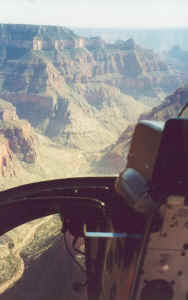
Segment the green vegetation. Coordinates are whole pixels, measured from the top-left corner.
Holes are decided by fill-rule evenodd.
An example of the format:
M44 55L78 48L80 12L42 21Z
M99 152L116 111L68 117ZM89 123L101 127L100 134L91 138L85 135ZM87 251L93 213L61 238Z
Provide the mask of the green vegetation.
M28 260L37 258L39 256L54 244L54 243L61 235L62 222L59 216L55 214L55 216L50 217L50 219L38 226L34 234L34 237L30 243L25 246L21 252L21 256L27 261Z
M17 271L19 270L20 264L20 259L13 255L11 251L10 251L9 255L0 259L0 284L1 284L12 278Z

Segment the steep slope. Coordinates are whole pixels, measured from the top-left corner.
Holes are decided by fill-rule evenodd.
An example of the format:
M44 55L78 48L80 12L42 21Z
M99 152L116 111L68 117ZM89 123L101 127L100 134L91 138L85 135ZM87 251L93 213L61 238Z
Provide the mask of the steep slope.
M127 96L121 93L119 89L108 86L103 84L99 85L94 83L91 83L86 85L80 84L75 85L72 91L71 96L67 94L67 98L62 100L60 99L57 104L57 110L53 118L49 120L48 125L45 130L45 133L50 137L61 142L65 145L71 147L75 147L85 152L95 152L104 148L116 140L120 132L129 125L130 122L136 121L141 113L148 110L146 106L140 103L137 103L131 96Z
M180 88L176 90L173 94L165 98L165 100L159 106L152 109L151 112L149 112L140 116L140 119L145 119L162 120L164 121L169 119L170 118L177 117L178 114L183 107L188 101L188 88L186 85L182 88Z
M38 94L8 93L2 93L2 97L16 106L19 117L29 120L33 126L37 128L43 133L51 138L55 139L67 146L79 148L82 150L95 151L100 150L115 141L121 131L122 124L124 128L131 122L136 120L141 113L147 110L146 106L140 103L135 102L133 98L122 93L116 88L102 83L93 82L86 84L76 83L70 87L65 81L63 76L60 73L50 62L45 59L46 63L46 71L45 75L48 79L46 85L46 96ZM95 102L101 102L97 108ZM95 100L91 102L91 96ZM36 83L35 88L38 87Z
M117 174L125 167L126 163L126 158L128 153L129 147L134 130L135 125L131 125L122 133L117 141L107 149L102 158L97 162L93 164L94 167L93 172L100 172L104 174ZM180 88L175 91L175 93L165 98L162 104L154 108L149 112L141 115L139 120L154 120L165 121L171 118L176 117L182 108L188 101L188 88L186 85L184 88Z
M23 169L18 161L30 164L35 163L37 156L36 146L37 142L33 131L28 121L22 120L19 119L16 113L16 108L11 104L0 98L0 132L1 142L0 149L1 147L0 164L0 171L2 178L19 176L23 175Z

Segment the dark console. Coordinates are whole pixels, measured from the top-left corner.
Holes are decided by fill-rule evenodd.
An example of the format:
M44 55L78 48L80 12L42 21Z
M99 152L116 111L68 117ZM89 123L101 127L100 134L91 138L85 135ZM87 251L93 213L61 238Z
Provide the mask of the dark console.
M145 232L145 236L141 249L143 249L142 256L138 257L139 271L135 272L135 279L132 293L129 300L188 300L188 208L187 204L188 186L188 119L170 119L166 123L142 121L136 126L128 156L128 162L126 168L120 175L116 182L116 190L122 197L125 204L135 211L145 215L146 219L150 220L150 230L149 234ZM160 221L155 228L155 224L158 214ZM151 215L154 219L151 223Z

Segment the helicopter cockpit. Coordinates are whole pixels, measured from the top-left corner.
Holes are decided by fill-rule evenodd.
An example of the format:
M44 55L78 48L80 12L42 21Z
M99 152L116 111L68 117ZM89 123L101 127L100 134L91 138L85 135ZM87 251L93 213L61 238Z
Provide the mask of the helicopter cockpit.
M187 260L188 240L187 236L188 224L187 190L188 172L187 163L188 143L186 138L188 131L188 121L182 113L179 118L169 120L165 123L161 122L141 121L137 124L132 139L126 168L118 177L91 177L53 180L25 185L7 190L0 193L0 231L1 235L17 226L38 218L58 213L63 221L61 230L64 236L66 247L73 259L75 259L66 239L66 235L70 233L73 238L71 243L73 250L85 258L84 266L76 261L86 275L86 279L82 282L75 282L73 287L77 291L84 291L77 299L100 300L148 300L163 299L167 300L188 299L187 277L188 273ZM85 247L83 252L77 246L80 238Z

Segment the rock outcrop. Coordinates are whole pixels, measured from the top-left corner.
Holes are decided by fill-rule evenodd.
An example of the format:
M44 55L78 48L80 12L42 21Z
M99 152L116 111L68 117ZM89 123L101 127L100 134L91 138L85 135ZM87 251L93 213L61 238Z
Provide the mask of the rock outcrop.
M0 125L0 134L4 135L4 137L8 140L9 146L11 150L19 159L19 160L23 161L27 163L33 163L35 162L37 158L37 154L35 148L36 141L30 125L28 121L22 120L18 120L14 121L10 120L11 121L7 121Z
M11 149L8 141L4 136L3 134L0 134L0 176L5 177L9 177L16 176L16 172L14 160L14 155Z

